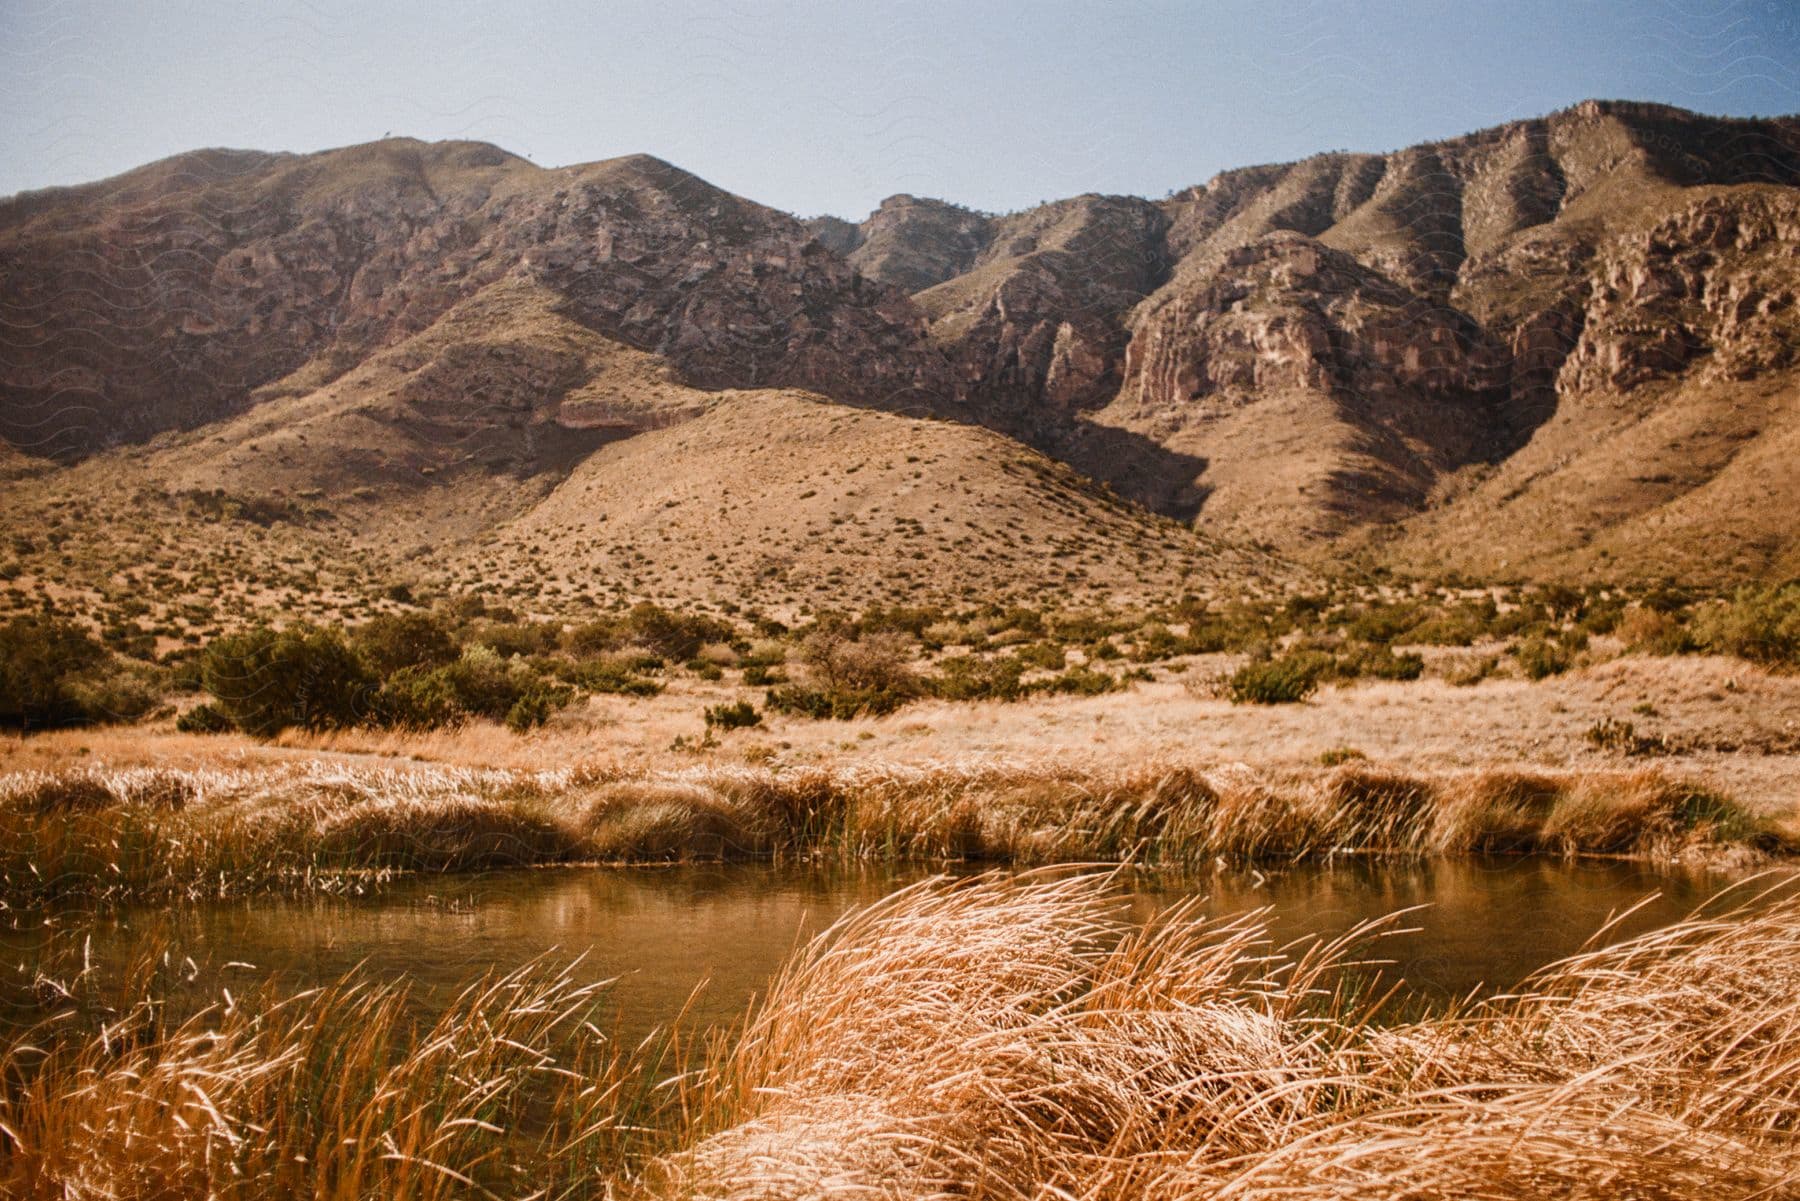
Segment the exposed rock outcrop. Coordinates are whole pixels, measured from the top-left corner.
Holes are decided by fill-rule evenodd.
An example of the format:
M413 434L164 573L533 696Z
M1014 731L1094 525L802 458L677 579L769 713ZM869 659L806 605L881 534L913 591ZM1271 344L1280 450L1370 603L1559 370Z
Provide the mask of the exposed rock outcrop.
M792 218L730 195L644 155L552 172L480 144L392 141L305 157L202 151L84 188L28 195L0 205L0 317L9 333L0 349L0 433L29 452L67 455L209 421L242 408L256 388L308 366L310 382L324 383L376 351L428 326L457 302L511 273L558 292L575 321L666 358L692 381L709 386L802 385L848 401L920 408L947 404L955 394L941 360L925 343L919 314L901 294L861 277Z
M835 227L825 229L824 240L869 278L913 294L967 272L991 242L995 233L992 221L986 215L939 200L902 194L889 197L852 232Z

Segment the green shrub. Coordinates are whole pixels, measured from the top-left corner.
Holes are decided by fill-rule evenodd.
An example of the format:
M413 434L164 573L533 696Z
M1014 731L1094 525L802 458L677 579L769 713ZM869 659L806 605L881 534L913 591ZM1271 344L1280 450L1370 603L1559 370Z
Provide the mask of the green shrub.
M1631 651L1654 655L1679 655L1699 648L1693 632L1673 614L1646 607L1634 607L1625 613L1616 627L1616 632Z
M1038 641L1021 646L1014 652L1020 661L1030 667L1056 671L1062 670L1066 665L1066 652L1062 646L1052 641Z
M994 700L1009 701L1018 699L1024 691L1021 681L1025 665L1019 657L1011 655L988 658L967 654L948 657L940 662L938 673L928 682L932 693L943 699L957 701Z
M658 695L663 689L663 683L635 674L628 660L620 658L586 660L571 664L558 665L557 673L559 678L591 693L646 697Z
M230 718L214 704L208 702L192 707L178 716L176 724L178 730L187 733L212 734L229 732L236 728Z
M622 645L626 641L625 627L622 621L602 618L573 627L562 635L562 647L577 658L586 658L601 655Z
M458 707L465 713L504 722L521 699L541 690L548 694L553 688L524 664L504 659L485 645L466 648L459 660L435 671L448 685Z
M702 615L680 614L648 602L642 602L632 608L626 616L624 630L628 637L669 660L682 661L692 659L707 642L730 642L737 632L726 622Z
M521 733L531 728L546 724L553 711L569 701L565 690L558 690L540 681L516 699L504 716L504 724L515 733Z
M1092 613L1057 614L1050 623L1051 630L1057 640L1063 643L1096 643L1108 638L1113 634L1126 632L1131 626L1118 619Z
M1800 666L1800 584L1789 584L1777 588L1740 590L1730 602L1704 610L1699 621L1698 640L1709 650L1772 666Z
M61 618L31 614L15 617L0 626L0 724L29 728L77 723L92 720L74 691L77 678L100 669L110 661L110 654L77 623Z
M929 627L944 620L942 611L936 608L897 606L871 607L855 622L855 632L861 635L887 632L905 634L917 638Z
M1184 653L1186 643L1162 623L1153 623L1139 631L1133 643L1131 657L1138 662L1153 662L1168 659Z
M1108 693L1123 687L1122 681L1111 674L1086 667L1072 667L1057 675L1033 682L1029 687L1029 691L1056 694L1093 696Z
M1345 629L1346 635L1357 640L1385 646L1422 623L1425 615L1418 604L1411 602L1375 602L1361 608L1353 614Z
M1499 665L1499 659L1491 654L1467 659L1454 663L1447 669L1445 677L1449 684L1459 687L1471 687L1490 677Z
M1241 667L1224 681L1225 696L1234 704L1248 703L1269 704L1301 702L1316 689L1321 680L1332 673L1337 665L1332 655L1316 651L1296 651L1280 656L1252 661Z
M1452 646L1469 646L1482 638L1498 616L1498 608L1490 596L1476 601L1464 601L1433 614L1405 633L1406 642L1417 645Z
M85 721L99 723L136 721L160 707L162 696L160 673L150 668L126 664L111 658L106 662L67 678L65 684L68 694L80 711Z
M1397 653L1387 646L1365 646L1356 648L1338 661L1337 674L1345 678L1364 676L1382 679L1410 681L1421 677L1425 665L1422 656L1415 653Z
M836 698L822 690L791 684L769 689L765 695L765 706L768 710L820 720L834 719L849 720L862 711L860 704L851 703L851 698Z
M762 717L748 701L740 700L735 702L707 707L704 711L704 721L708 729L733 729L753 727L761 723Z
M1580 589L1564 584L1548 584L1540 587L1537 591L1538 598L1549 611L1560 618L1572 618L1582 614L1588 599Z
M1559 642L1537 635L1521 643L1513 652L1523 673L1531 680L1539 680L1564 672L1572 665L1573 656L1569 649Z
M926 691L911 664L911 650L904 638L887 632L856 638L847 625L833 624L815 630L803 640L799 655L808 675L804 684L771 689L767 700L768 708L819 718L845 719L861 714L886 714Z
M216 639L205 648L201 671L203 687L214 696L219 708L239 729L258 737L270 737L291 726L318 729L354 725L367 713L376 683L367 667L338 631L298 625L278 632L265 626Z
M373 701L371 719L379 724L416 729L430 729L459 723L466 715L457 700L456 692L441 668L415 667L400 670L384 681Z
M809 683L820 690L864 697L892 697L897 700L909 700L922 691L913 667L913 651L904 638L893 634L871 634L865 637L852 637L847 626L814 630L799 647L799 658L806 668Z
M762 641L752 645L739 656L739 663L746 667L775 667L785 664L787 657L787 648L781 643L772 639Z
M1620 598L1614 597L1590 602L1579 619L1580 628L1593 635L1607 635L1617 631L1626 613L1625 602Z
M1274 615L1240 602L1216 612L1203 608L1184 610L1188 624L1188 634L1183 638L1182 653L1193 654L1251 651L1286 633L1293 626L1286 614Z
M410 612L396 615L381 615L371 619L351 632L352 643L374 671L384 678L403 669L423 666L438 666L454 661L460 652L450 632L438 618L429 613Z
M456 724L473 716L506 723L510 729L521 730L543 724L554 710L568 704L575 696L571 688L545 679L521 661L503 659L490 648L479 644L467 648L455 662L434 668L406 668L387 679L375 699L372 717L378 722L412 728L432 728Z
M563 637L558 626L545 622L511 622L489 621L477 624L469 633L467 641L489 647L503 659L541 654L557 649Z

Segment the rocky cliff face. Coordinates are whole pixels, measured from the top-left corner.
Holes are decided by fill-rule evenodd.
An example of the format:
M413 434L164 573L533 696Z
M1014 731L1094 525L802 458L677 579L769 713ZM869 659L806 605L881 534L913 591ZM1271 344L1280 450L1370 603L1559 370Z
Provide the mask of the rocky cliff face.
M1653 105L1589 102L1555 115L1383 155L1329 153L1299 163L1234 170L1158 204L1090 196L991 221L988 244L963 273L915 293L941 347L982 418L1103 474L1138 496L1170 495L1166 478L1141 488L1140 473L1167 473L1167 451L1196 470L1191 493L1205 499L1202 522L1255 511L1263 479L1240 459L1301 472L1292 529L1272 531L1277 540L1333 534L1415 513L1465 469L1499 462L1522 447L1564 402L1695 372L1702 379L1750 379L1791 365L1793 264L1780 256L1800 175L1800 128L1792 121L1721 121ZM1140 454L1084 463L1072 450L1094 424L1137 438ZM1279 449L1297 421L1314 432L1318 453L1296 458ZM935 233L925 240L937 272L954 262ZM1267 406L1264 447L1250 428L1257 405Z
M832 218L816 218L807 223L821 242L843 256L866 277L913 294L969 271L994 238L993 222L987 216L943 201L902 194L889 197L858 226Z
M812 388L848 401L929 407L955 397L945 366L925 344L919 315L900 293L862 278L790 217L734 197L652 158L638 157L549 172L486 145L396 141L305 157L206 152L160 163L100 185L16 198L0 208L0 316L15 333L0 350L0 434L33 453L69 455L219 418L243 406L254 389L298 371L312 385L334 378L374 351L427 327L455 304L509 275L524 278L560 294L566 314L594 330L664 356L694 382L709 386L782 384Z
M1070 412L1103 403L1117 390L1123 354L1129 336L1122 319L1167 273L1160 240L1166 220L1153 204L1133 198L1085 196L994 220L991 239L967 273L916 295L930 321L931 339L947 356L966 390L993 422L1032 421L1031 409L1043 409L1036 419L1054 423Z
M1800 237L1800 196L1789 190L1758 188L1696 199L1644 232L1616 239L1597 256L1588 285L1581 335L1562 367L1557 386L1564 393L1627 392L1650 381L1684 374L1691 368L1698 380L1709 382L1746 380L1795 366L1800 339L1800 317L1795 308L1800 279L1794 256Z
M1574 563L1618 521L1641 521L1706 493L1749 497L1761 483L1714 487L1734 463L1770 462L1799 369L1800 120L1724 121L1657 106L1591 101L1560 113L1388 154L1335 153L1229 172L1158 202L1091 194L999 217L913 196L893 196L861 223L818 217L802 224L644 156L548 172L486 145L389 142L302 157L202 151L101 183L0 201L0 435L31 454L77 455L294 397L313 396L306 420L394 403L384 419L479 442L486 423L541 433L556 425L638 429L705 407L691 389L799 386L851 403L982 422L1112 483L1125 495L1217 531L1330 554L1360 531L1397 528L1413 562L1451 558L1484 536L1514 539L1487 564ZM1579 476L1605 515L1558 542L1547 517L1522 517L1535 491ZM648 354L668 385L603 383L605 351L561 324ZM1742 563L1778 564L1799 535L1772 530L1745 549ZM1653 424L1690 451L1688 471L1646 442ZM467 316L489 311L524 312L499 339ZM1448 542L1446 508L1475 515ZM1664 464L1618 481L1647 455Z

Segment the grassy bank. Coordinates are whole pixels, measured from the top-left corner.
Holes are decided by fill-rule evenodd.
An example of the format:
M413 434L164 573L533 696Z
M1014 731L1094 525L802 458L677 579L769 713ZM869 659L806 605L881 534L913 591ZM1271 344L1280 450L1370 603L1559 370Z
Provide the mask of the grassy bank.
M1589 1195L1670 1198L1777 1196L1800 1175L1800 1010L1800 904L1790 887L1550 967L1507 996L1397 1026L1379 1020L1383 1003L1356 968L1358 941L1274 949L1258 915L1206 920L1192 905L1135 926L1106 877L990 877L915 886L849 918L797 954L740 1028L686 1058L688 1070L663 1088L649 1085L683 1059L678 1040L619 1050L583 1021L594 990L544 965L475 987L428 1030L399 1021L398 992L346 983L294 998L230 998L175 1030L159 1029L152 1002L126 1008L87 1033L68 1016L10 1047L0 1111L0 1190L13 1197L822 1197L1288 1198Z
M782 769L716 765L669 771L614 768L529 772L435 768L368 768L321 762L216 770L73 770L0 776L0 905L21 912L56 904L215 899L264 891L361 887L382 873L467 871L531 864L811 857L1030 864L1121 859L1172 866L1355 853L1422 855L1525 853L1661 858L1786 850L1784 838L1721 796L1655 771L1563 773L1483 772L1417 777L1353 763L1328 770L1278 772L1154 763L1112 772L982 760L963 764Z

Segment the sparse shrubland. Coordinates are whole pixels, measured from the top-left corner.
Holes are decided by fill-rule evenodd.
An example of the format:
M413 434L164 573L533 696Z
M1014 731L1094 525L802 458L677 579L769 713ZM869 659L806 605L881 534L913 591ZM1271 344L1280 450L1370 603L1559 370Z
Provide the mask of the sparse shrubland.
M1009 605L872 607L858 615L823 612L794 627L732 606L733 618L642 603L575 623L534 619L470 595L373 615L355 624L224 630L153 662L115 648L137 646L124 623L107 626L102 640L66 617L14 617L0 632L16 649L0 661L0 723L36 727L134 719L169 708L170 695L205 686L211 706L181 714L181 728L202 732L227 726L266 737L285 728L326 729L361 724L427 729L483 717L530 729L582 694L655 697L675 678L762 690L761 703L776 714L833 720L887 714L922 698L976 702L1104 693L1153 677L1156 664L1185 672L1195 657L1230 655L1218 693L1241 703L1302 701L1322 686L1430 676L1468 685L1496 675L1541 680L1624 653L1665 655L1708 651L1786 671L1800 661L1800 586L1753 590L1711 601L1676 590L1378 588L1342 585L1276 599L1183 600L1166 606L1126 610L1066 610ZM1435 649L1468 647L1462 656Z
M846 624L829 623L806 635L799 648L800 659L806 670L806 681L769 690L766 703L774 710L819 718L847 719L863 714L877 715L891 712L926 691L913 664L912 648L905 636L886 630L863 633Z

